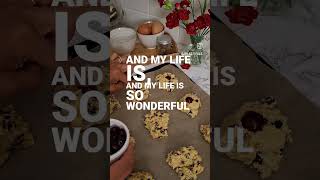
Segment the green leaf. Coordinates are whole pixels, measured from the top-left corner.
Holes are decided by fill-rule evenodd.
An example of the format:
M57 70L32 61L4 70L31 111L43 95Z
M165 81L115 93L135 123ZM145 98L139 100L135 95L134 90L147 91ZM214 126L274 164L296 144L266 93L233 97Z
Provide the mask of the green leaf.
M203 9L202 14L203 16L205 12L207 7L207 0L205 0Z
M198 0L198 4L199 4L202 15L204 14L202 13L203 11L202 5L200 1L201 0Z
M191 0L192 4L191 6L192 12L193 20L195 20L195 16L194 7L194 0Z
M173 3L171 1L167 0L166 2L165 0L164 9L168 10L172 10L173 6Z

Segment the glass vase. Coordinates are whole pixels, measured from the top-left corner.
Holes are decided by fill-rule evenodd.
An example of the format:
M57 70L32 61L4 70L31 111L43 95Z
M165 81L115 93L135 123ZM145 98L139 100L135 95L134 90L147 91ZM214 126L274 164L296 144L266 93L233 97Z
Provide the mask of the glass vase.
M182 55L187 55L191 56L191 64L194 65L198 65L202 63L204 59L204 50L202 40L203 42L204 36L193 35L195 36L190 36L190 38L191 44L187 45L184 49Z

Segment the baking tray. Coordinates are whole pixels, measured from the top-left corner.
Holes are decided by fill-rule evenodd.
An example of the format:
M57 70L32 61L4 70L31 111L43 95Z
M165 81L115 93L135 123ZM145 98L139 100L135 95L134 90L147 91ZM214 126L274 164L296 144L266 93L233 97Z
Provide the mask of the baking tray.
M318 138L320 135L320 110L313 104L302 94L295 89L286 78L279 73L271 69L257 59L254 52L242 43L241 39L221 23L214 21L215 33L211 40L214 44L213 48L221 63L221 67L230 66L235 68L236 83L232 86L225 86L221 85L213 87L214 95L213 105L214 110L213 117L214 126L220 126L224 117L231 114L245 102L258 100L266 96L274 96L278 102L278 107L284 115L288 116L288 125L292 131L293 143L289 144L282 161L281 161L279 170L272 175L268 180L279 180L288 179L292 180L311 179L319 179L320 145ZM232 180L236 179L257 180L261 179L255 170L243 165L241 162L230 159L223 154L215 151L212 156L212 164L215 168L212 172L214 179Z
M142 170L151 172L154 175L155 179L162 180L179 180L178 176L166 162L167 155L170 151L178 149L179 147L192 145L197 149L203 160L203 164L205 168L204 172L198 176L199 179L208 180L210 179L210 146L202 137L199 130L200 124L208 124L210 121L210 100L209 95L204 92L201 88L194 83L179 69L176 66L168 64L157 70L147 73L146 76L152 78L153 83L156 75L165 72L170 72L175 74L179 80L179 82L184 82L184 89L174 91L170 93L164 90L154 89L150 90L151 96L145 101L169 101L167 102L177 101L187 93L196 93L200 98L202 102L202 107L200 108L198 116L194 119L192 119L182 112L177 110L167 111L170 115L168 131L169 137L162 139L152 139L148 131L144 126L144 115L150 111L128 111L125 104L126 98L126 89L114 95L119 100L122 107L114 113L111 117L122 121L128 126L132 135L136 140L136 159L135 170Z

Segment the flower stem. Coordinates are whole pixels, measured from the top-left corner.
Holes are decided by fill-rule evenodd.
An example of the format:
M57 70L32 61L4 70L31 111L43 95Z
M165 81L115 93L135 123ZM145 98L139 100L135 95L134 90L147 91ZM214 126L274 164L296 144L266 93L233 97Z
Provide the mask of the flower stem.
M195 16L194 7L194 1L196 0L190 0L192 1L192 5L191 6L192 12L193 20L195 20Z
M205 0L203 9L202 14L203 15L204 15L206 10L207 4L207 0Z
M203 10L200 0L197 0L199 4L201 12L201 13L203 16L202 11Z

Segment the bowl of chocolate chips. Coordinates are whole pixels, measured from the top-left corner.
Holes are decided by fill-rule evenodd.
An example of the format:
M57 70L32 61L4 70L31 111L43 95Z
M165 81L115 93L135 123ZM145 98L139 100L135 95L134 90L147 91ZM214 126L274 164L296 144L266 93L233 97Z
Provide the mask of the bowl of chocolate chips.
M129 144L130 135L128 127L122 122L118 120L110 118L110 162L112 163L119 159L124 153L127 149Z

